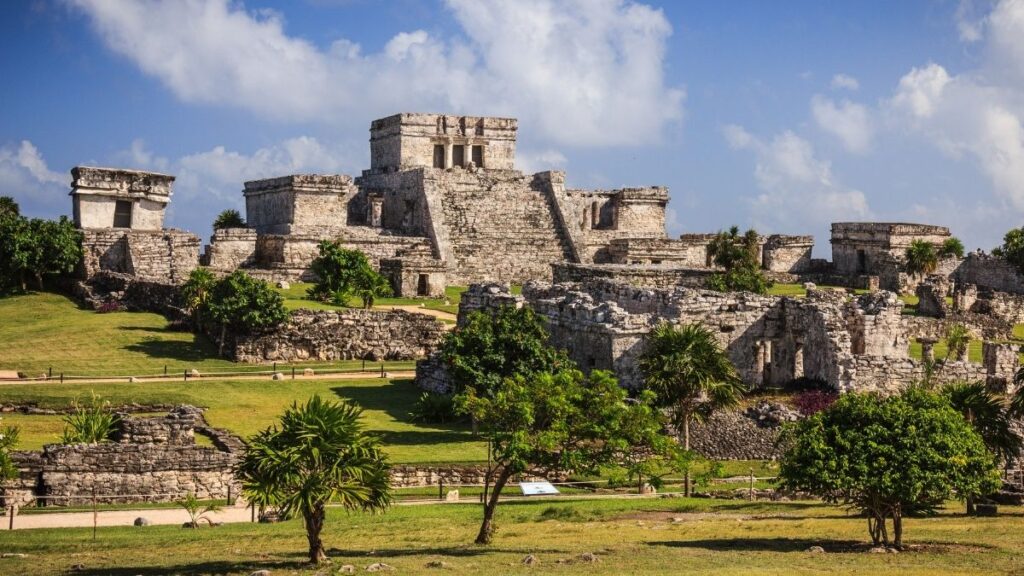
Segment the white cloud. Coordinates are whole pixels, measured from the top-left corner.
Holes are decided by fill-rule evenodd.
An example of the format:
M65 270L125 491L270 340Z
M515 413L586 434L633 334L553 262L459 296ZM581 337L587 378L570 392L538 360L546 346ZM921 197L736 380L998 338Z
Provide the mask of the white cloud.
M971 43L981 40L986 22L986 18L982 17L980 18L975 15L975 6L973 0L961 0L955 13L955 18L959 35L961 41Z
M870 149L874 133L873 122L871 115L865 106L844 99L839 103L816 94L811 101L811 109L814 120L819 128L837 137L848 151L862 155Z
M851 76L841 73L833 75L830 86L833 90L844 89L854 91L858 90L860 86L858 80Z
M70 203L67 196L70 184L70 176L57 173L49 169L43 156L32 142L24 140L17 145L9 144L0 147L0 195L13 197L19 204L23 214L34 216L52 216L53 212L69 213Z
M518 168L525 173L534 173L547 170L565 170L569 160L558 150L548 149L537 151L524 150L520 149L517 153L516 163Z
M656 140L666 125L682 119L683 89L664 85L665 43L673 31L662 11L626 0L589 1L519 0L484 2L473 0L447 0L447 7L463 34L441 39L420 29L396 34L379 53L363 54L360 45L339 38L326 51L286 32L282 18L274 12L248 11L241 4L222 0L66 0L87 14L107 46L159 80L183 101L239 107L268 118L289 121L366 124L369 119L400 111L450 110L457 113L515 115L540 136L556 143L579 145L634 145Z
M927 118L933 115L941 102L944 91L952 80L946 70L940 65L931 63L923 68L914 68L900 79L898 88L890 103L893 108L902 110L917 118Z
M725 128L722 133L733 148L752 150L755 156L755 177L760 193L750 199L751 217L757 227L769 230L798 230L811 223L867 218L871 214L866 197L861 191L843 186L834 177L830 163L817 157L810 142L790 131L782 132L767 142L753 136L742 127L733 125Z

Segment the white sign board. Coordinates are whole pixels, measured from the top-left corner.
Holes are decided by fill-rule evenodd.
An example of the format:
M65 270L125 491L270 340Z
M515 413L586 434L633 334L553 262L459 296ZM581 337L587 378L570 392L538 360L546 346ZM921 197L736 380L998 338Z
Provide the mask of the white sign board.
M520 482L520 488L524 496L549 495L558 495L559 491L548 481L539 481L535 482Z

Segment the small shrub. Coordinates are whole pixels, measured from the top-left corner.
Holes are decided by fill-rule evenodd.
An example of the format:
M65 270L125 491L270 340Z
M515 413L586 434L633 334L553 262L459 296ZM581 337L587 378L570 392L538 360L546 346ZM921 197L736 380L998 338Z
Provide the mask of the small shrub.
M189 516L190 520L183 525L183 527L198 528L200 521L205 521L211 526L215 525L209 515L220 511L221 507L217 504L213 502L203 505L193 492L189 492L184 499L177 503L186 511Z
M116 301L108 301L101 304L96 310L97 313L104 313L121 312L125 310L125 308L120 302Z
M566 506L549 506L540 513L537 521L546 521L553 520L565 522L576 522L587 521L586 517L574 508Z
M102 401L100 397L92 393L90 402L86 405L81 404L76 398L73 405L73 412L64 416L63 421L65 425L61 440L61 444L96 444L108 440L117 427L120 418L112 412L109 402Z
M424 392L416 402L410 415L410 421L435 424L442 424L458 420L460 417L456 409L456 404L452 395Z
M810 416L828 408L838 399L838 394L822 390L806 390L794 396L792 404L799 412L805 416Z
M962 258L964 253L964 245L957 237L950 237L944 241L939 250L939 258Z
M0 480L3 480L17 477L18 473L18 469L10 456L10 452L18 442L20 433L20 428L9 426L4 426L0 428Z

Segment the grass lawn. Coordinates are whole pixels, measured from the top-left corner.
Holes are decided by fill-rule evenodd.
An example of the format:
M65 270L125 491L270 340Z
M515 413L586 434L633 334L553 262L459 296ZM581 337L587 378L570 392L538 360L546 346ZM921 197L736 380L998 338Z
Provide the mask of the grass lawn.
M264 568L274 574L335 574L343 564L353 564L360 573L371 563L382 562L393 566L396 574L709 574L937 574L1020 573L1024 568L1024 508L1000 508L1005 514L995 518L967 518L953 512L959 504L932 518L905 520L905 541L911 548L899 554L869 554L864 520L835 507L809 502L767 503L721 500L647 499L575 501L543 500L504 503L498 508L496 542L486 547L471 544L480 523L480 506L472 504L397 507L377 516L347 514L331 508L322 537L333 564L315 571L303 564L307 543L299 520L267 525L235 524L192 530L171 526L100 528L95 542L90 528L18 531L4 535L3 551L27 556L0 558L0 573L30 576L67 573L76 563L83 566L76 574L93 575L220 574L245 575ZM584 552L596 553L601 562L585 563L578 558ZM530 567L520 563L527 554L534 554L540 562ZM427 567L433 560L446 563L447 570ZM812 546L823 546L825 554L805 551Z
M769 289L768 294L775 296L784 296L801 298L806 296L807 291L802 284L790 284L776 283ZM818 290L847 290L847 288L827 285L817 285ZM869 292L864 289L855 289L854 294L863 294Z
M980 364L983 360L982 352L983 340L973 339L968 343L968 361ZM933 348L935 360L945 359L948 352L948 347L944 339L937 342ZM912 358L918 360L922 359L922 346L919 342L911 341L909 352Z
M38 403L39 407L52 408L67 406L77 397L85 398L92 391L116 405L133 402L170 404L188 403L207 408L206 416L210 425L226 428L244 437L252 434L276 421L283 409L296 400L302 401L317 393L325 397L350 399L363 407L366 428L378 434L393 461L403 463L486 461L486 445L471 436L468 427L421 425L410 422L408 415L421 392L411 381L378 379L333 381L327 380L268 381L226 381L154 382L102 384L59 384L52 382L30 385L0 386L0 403ZM2 422L23 427L19 449L37 449L45 443L56 441L63 427L59 416L4 414Z
M448 286L445 291L446 295L445 299L439 298L378 298L374 301L376 306L410 305L415 306L423 305L424 308L457 314L459 301L466 287L454 286ZM338 305L306 299L307 291L314 284L297 282L290 284L289 289L277 289L285 298L285 306L290 310L302 308L313 309L339 309ZM352 297L347 303L349 307L362 307L362 300L357 297Z
M52 293L32 293L0 299L0 370L18 370L33 378L51 370L55 378L61 373L70 376L104 376L157 375L166 371L173 375L195 368L203 372L268 370L266 366L236 363L218 357L216 347L204 335L168 330L166 318L157 314L133 312L100 313L82 308L65 296ZM341 369L354 369L362 366L362 361L341 361L330 363L305 363L301 366ZM413 362L387 363L391 369L410 368Z

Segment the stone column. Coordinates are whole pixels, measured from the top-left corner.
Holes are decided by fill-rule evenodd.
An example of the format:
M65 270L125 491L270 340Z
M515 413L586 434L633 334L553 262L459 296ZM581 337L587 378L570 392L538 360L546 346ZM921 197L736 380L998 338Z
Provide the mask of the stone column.
M1020 366L1018 354L1019 345L991 342L985 341L983 345L983 363L986 369L986 384L992 390L1008 394L1014 392L1013 378Z
M934 346L937 342L937 339L929 337L919 337L915 339L922 345L922 360L929 362L934 362Z
M445 144L445 168L453 168L453 142L449 141L449 142Z

